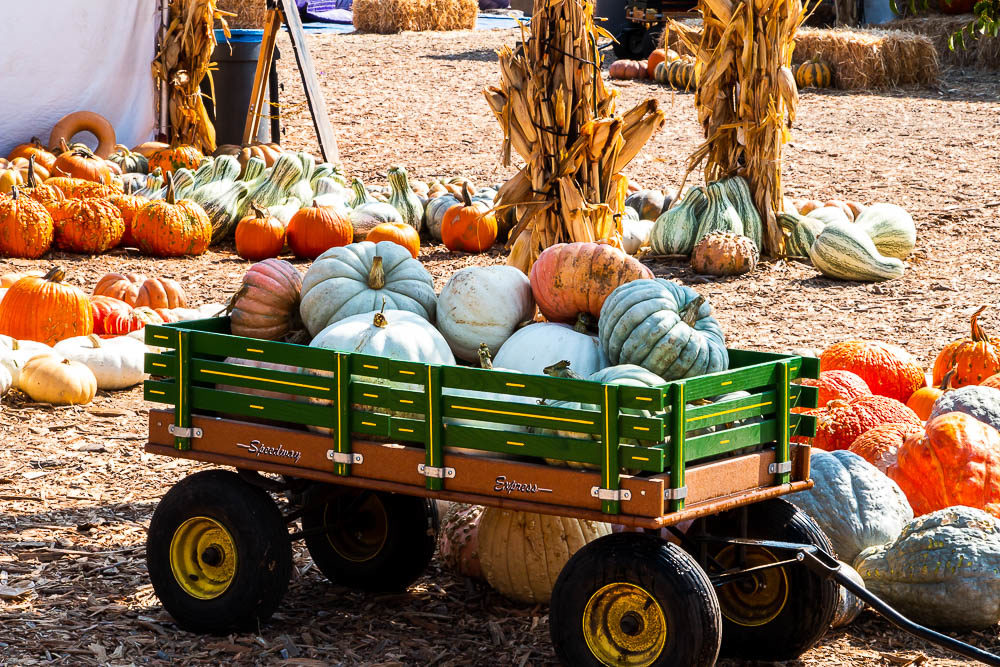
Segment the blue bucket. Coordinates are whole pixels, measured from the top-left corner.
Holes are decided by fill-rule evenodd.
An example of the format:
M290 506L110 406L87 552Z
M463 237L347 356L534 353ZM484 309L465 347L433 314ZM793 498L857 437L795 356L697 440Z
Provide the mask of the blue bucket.
M251 29L230 29L230 38L227 39L223 30L214 30L217 43L222 44L228 41L232 43L261 43L263 38L263 30Z

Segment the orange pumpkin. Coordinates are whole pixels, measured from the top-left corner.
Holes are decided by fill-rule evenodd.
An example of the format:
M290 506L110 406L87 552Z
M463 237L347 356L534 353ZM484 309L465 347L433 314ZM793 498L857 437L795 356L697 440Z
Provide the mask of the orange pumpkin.
M982 330L977 319L988 306L982 306L971 317L971 336L948 344L941 352L935 361L933 369L933 384L940 384L948 371L954 368L955 372L951 380L951 387L956 388L979 383L1000 371L1000 340L991 338Z
M253 214L245 217L238 223L235 233L235 243L237 254L244 259L255 261L276 257L283 250L285 243L286 231L282 222L259 207L255 203L251 203Z
M65 196L59 188L44 182L46 179L37 178L33 167L34 155L28 157L29 163L29 167L25 181L25 185L22 189L23 194L38 202L47 208L53 204L64 200Z
M990 387L1000 389L1000 372L988 378L979 384L982 386Z
M164 257L203 254L207 249L211 240L212 228L210 219L198 203L188 200L175 201L173 178L168 178L168 190L164 200L155 200L148 203L136 213L132 226L132 235L139 249L146 254Z
M124 316L128 316L133 309L130 305L118 299L107 296L98 295L92 296L90 300L92 313L94 321L94 333L100 335L107 334L105 321L111 313L117 312Z
M907 404L921 419L926 421L929 417L933 408L934 404L944 393L952 388L950 383L954 373L954 369L950 369L945 375L941 383L936 387L923 387L914 392L908 400Z
M34 161L34 155L27 158L20 157L8 162L6 168L16 170L20 175L23 181L26 185L29 175L33 175L35 180L42 181L50 177L50 172L46 169Z
M492 246L496 239L498 231L496 217L485 202L472 200L468 183L462 183L462 201L450 207L443 216L441 227L442 242L450 251L481 252Z
M161 168L165 174L181 168L196 169L205 157L197 148L187 145L179 145L158 150L148 156L148 167L150 174L157 168Z
M899 449L896 462L888 468L887 475L899 485L917 516L956 505L963 505L984 510L996 516L1000 516L1000 434L992 427L966 414L954 412L939 416L927 423L925 434L910 436Z
M38 258L48 251L52 243L54 234L54 224L51 216L44 206L28 197L20 195L19 189L14 187L9 195L0 195L0 255L7 257Z
M133 309L129 312L113 311L106 318L104 324L106 333L113 335L124 335L142 328L149 324L163 324L163 319L154 311L147 307Z
M921 426L921 420L913 411L901 402L891 398L879 395L860 396L850 401L833 400L825 407L812 410L805 413L817 417L816 435L812 440L813 446L826 451L848 449L857 438L872 428L885 423L909 423L917 426ZM796 437L795 441L804 441L804 438Z
M899 449L908 437L915 435L919 436L923 434L924 430L922 426L908 422L881 424L867 431L855 439L848 449L852 452L859 455L884 473L896 460Z
M137 308L145 306L153 309L187 307L186 295L181 285L174 279L162 278L148 278L142 282L137 291L135 301L132 305Z
M90 335L93 331L93 317L88 296L76 287L61 283L66 274L61 267L55 267L42 277L29 276L22 279L9 288L0 303L0 333L21 340L33 340L51 345L66 338Z
M131 273L127 274L115 273L108 273L101 278L95 286L93 292L93 296L105 296L123 301L129 305L134 307L140 286L148 279L145 275Z
M118 207L102 199L70 199L54 203L50 208L55 230L55 244L59 249L71 252L90 254L100 254L118 245L124 232L124 222Z
M28 159L34 157L36 162L48 171L52 170L56 160L56 156L47 149L40 141L37 137L32 137L30 143L21 144L15 147L8 156L7 159L12 161L16 158L21 157Z
M864 380L852 372L839 370L821 371L819 379L805 378L798 380L798 384L818 387L818 394L817 407L825 407L830 401L835 400L849 401L862 396L870 395L871 392ZM801 413L809 408L793 408L793 412Z
M415 260L419 256L420 241L418 232L411 226L402 222L387 222L379 224L372 228L367 235L365 240L375 243L382 241L390 241L408 249Z
M598 319L604 300L618 286L637 279L650 279L654 277L652 271L636 259L611 245L577 242L550 246L540 254L531 269L529 276L533 294L541 312L548 320L556 322L575 322L581 313L586 313Z
M61 191L65 198L102 198L120 194L121 190L114 185L107 185L81 179L58 176L45 179L45 184L52 186Z
M124 230L119 246L131 247L135 247L135 241L132 235L132 226L135 216L141 208L148 203L148 199L134 195L119 194L107 198L108 202L117 207L122 216L124 226Z
M289 222L286 232L288 244L296 257L314 259L330 248L350 244L353 239L353 228L349 220L332 207L317 206L314 202L313 206L303 208L294 214Z
M826 370L845 370L853 372L865 380L872 392L904 402L918 389L926 384L924 371L905 350L897 346L877 341L848 340L834 344L821 354L821 369Z
M37 271L17 272L13 272L1 275L0 276L0 289L5 289L10 287L22 278L29 276L41 277L44 276L44 271Z
M70 149L63 138L62 143L63 151L56 159L52 169L53 175L75 178L103 184L110 183L112 174L111 170L106 162L84 147Z
M664 49L658 48L659 49L654 49L647 59L647 77L652 80L654 77L656 66L661 63L666 61L666 53Z

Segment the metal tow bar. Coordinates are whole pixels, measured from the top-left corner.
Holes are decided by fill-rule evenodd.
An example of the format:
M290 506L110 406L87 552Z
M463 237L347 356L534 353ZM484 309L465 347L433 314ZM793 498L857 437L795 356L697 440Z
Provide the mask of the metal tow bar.
M795 552L795 559L801 562L812 571L824 577L833 579L892 623L904 631L963 656L990 665L1000 667L1000 656L994 654L935 631L912 621L894 609L880 598L855 582L842 571L840 562L830 554L816 546L776 541L732 538L721 540L728 544L764 547Z

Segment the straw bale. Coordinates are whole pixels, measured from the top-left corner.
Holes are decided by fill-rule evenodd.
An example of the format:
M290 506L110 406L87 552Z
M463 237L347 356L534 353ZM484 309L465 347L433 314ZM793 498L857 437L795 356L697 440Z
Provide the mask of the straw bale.
M478 11L478 0L355 0L353 4L353 22L356 29L362 32L389 34L403 31L450 30L470 30L474 28Z
M851 90L875 90L913 84L928 85L936 83L940 73L938 54L931 39L925 36L896 30L866 29L816 29L802 28L796 34L795 63L815 59L825 62L831 66L836 87Z
M992 38L966 39L965 50L958 45L954 51L948 48L949 37L971 21L973 15L909 17L893 21L885 27L926 36L932 41L942 65L947 66L988 70L1000 70L1000 39Z
M267 10L266 5L266 0L217 0L218 9L236 15L227 18L227 22L230 28L241 29L263 29Z
M674 21L669 23L663 31L659 39L659 47L672 50L681 55L695 55L689 44L699 44L701 37L702 24L700 19L688 19L690 20Z

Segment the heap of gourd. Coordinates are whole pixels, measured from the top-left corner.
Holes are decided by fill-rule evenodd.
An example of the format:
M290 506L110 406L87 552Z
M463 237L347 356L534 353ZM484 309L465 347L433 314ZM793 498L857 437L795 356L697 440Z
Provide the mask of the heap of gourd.
M81 144L62 145L53 153L36 141L16 147L0 171L0 255L39 258L53 246L64 251L97 254L123 244L154 256L200 255L211 245L235 235L239 254L253 260L276 256L287 249L301 257L314 258L328 248L364 239L374 231L376 239L404 240L416 254L421 230L450 249L478 252L491 246L498 236L497 219L490 211L496 191L491 188L476 189L468 179L411 183L404 168L389 169L389 189L367 188L356 178L349 183L338 165L317 162L306 152L284 152L278 145L225 146L207 158L191 146L171 146L151 142L130 150L121 146L105 161Z

